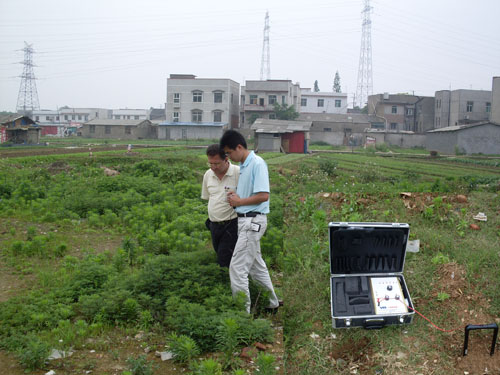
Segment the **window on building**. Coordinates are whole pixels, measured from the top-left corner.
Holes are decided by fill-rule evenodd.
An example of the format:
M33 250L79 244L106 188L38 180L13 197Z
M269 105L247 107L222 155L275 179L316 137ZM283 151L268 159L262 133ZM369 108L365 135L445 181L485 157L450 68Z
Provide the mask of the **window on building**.
M36 116L36 121L39 121L39 116Z
M95 125L89 125L89 131L91 134L95 133Z
M81 115L78 115L78 120L81 121L82 117Z
M126 135L130 135L131 133L131 128L130 126L126 126L124 129L124 131Z
M134 118L135 120L139 120L140 116L139 115L135 115Z
M244 105L245 105L245 96L243 95L241 95L241 104Z
M244 124L245 124L245 116L243 112L241 115L241 123Z
M105 126L105 134L111 134L111 127L112 126L109 125Z
M201 91L194 91L193 94L193 102L202 102L202 98L203 94Z
M75 120L75 117L77 116L73 115L72 116L72 120Z
M397 125L399 124L395 123L391 123L390 125L390 129L393 130L397 130L398 126Z
M317 106L320 107L324 107L324 99L318 99L317 102Z
M64 115L64 119L67 120L68 120L68 115Z
M120 116L119 115L115 115L114 118L116 119L120 119Z
M193 110L192 113L192 122L202 122L202 111L200 110Z
M436 120L436 124L439 129L440 126L440 117L437 117Z
M269 95L268 100L269 105L275 105L273 104L277 103L277 96L275 95Z
M397 106L392 106L391 111L392 114L397 114Z
M233 104L234 99L234 95L235 94L231 93L231 97L230 101L231 99L231 104Z
M222 103L222 99L223 93L220 91L216 91L218 92L214 92L214 103Z
M129 115L127 115L127 119L131 119L131 116Z
M88 115L85 115L85 121L88 121Z
M269 115L269 119L276 119L276 114L274 113L270 113Z
M406 111L406 115L408 116L412 116L413 114L413 108L407 108Z
M335 100L335 106L336 108L340 108L341 106L341 100L337 100L339 99Z
M180 103L180 93L174 93L173 96L173 102L176 103Z
M301 106L307 106L307 98L301 98Z
M473 111L473 101L467 101L466 109L466 113L467 112L469 113Z
M175 122L179 122L179 112L174 112L172 115L172 121Z
M59 121L60 119L60 117L58 116L56 116L56 121ZM87 119L86 118L86 120L87 120Z
M258 96L256 95L250 95L249 97L250 101L250 105L256 105L258 100Z
M213 114L213 120L215 123L219 123L222 122L222 111L214 111Z
M332 130L332 128L324 128L324 131L327 132L331 132Z
M350 128L346 128L344 129L345 133L352 133L352 129Z
M282 105L286 104L286 96L284 95L282 95Z
M490 113L491 111L491 102L486 102L486 113Z

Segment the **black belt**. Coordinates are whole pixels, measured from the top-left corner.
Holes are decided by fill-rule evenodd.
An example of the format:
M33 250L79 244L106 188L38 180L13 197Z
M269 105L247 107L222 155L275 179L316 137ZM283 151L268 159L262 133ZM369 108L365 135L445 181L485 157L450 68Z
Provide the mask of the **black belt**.
M264 215L263 213L257 212L249 212L247 213L237 213L237 216L240 217L256 217L258 215Z
M218 225L225 225L229 223L234 220L236 220L236 218L228 220L225 221L212 222L214 221L211 222Z

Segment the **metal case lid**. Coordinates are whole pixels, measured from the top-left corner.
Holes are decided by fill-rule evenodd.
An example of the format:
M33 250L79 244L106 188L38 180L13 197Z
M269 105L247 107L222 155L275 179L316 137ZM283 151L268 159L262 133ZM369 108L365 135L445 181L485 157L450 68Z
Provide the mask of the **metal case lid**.
M372 274L381 273L386 274L403 272L407 244L409 233L409 225L405 223L383 223L351 222L330 222L329 227L330 259L331 275L362 274Z

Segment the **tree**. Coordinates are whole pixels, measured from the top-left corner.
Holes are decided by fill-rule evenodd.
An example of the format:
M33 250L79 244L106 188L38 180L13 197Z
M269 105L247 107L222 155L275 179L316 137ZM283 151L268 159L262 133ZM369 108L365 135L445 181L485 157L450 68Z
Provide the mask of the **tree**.
M257 114L255 113L252 113L248 119L249 124L251 124L252 125L256 120L257 119L261 117Z
M318 85L318 81L316 80L315 79L314 86L314 92L319 92L320 90Z
M276 115L276 119L283 120L294 120L298 118L299 117L299 113L295 111L295 109L293 105L292 106L288 106L287 104L280 105L279 103L275 103L274 106L274 112Z
M333 86L333 92L339 93L343 92L341 90L340 80L340 77L338 71L337 71L335 75Z

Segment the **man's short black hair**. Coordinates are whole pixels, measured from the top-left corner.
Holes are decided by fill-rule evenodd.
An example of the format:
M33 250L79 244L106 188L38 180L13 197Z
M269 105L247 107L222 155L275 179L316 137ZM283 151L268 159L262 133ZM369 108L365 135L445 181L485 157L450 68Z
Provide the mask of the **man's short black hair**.
M243 135L240 133L234 130L230 129L225 132L220 140L220 148L224 150L224 147L228 147L229 149L234 150L236 149L238 145L240 145L246 149L247 149L247 144Z
M207 156L211 156L212 157L218 155L219 155L222 160L225 160L226 156L225 152L224 152L223 148L220 147L219 144L210 144L212 145L208 146L206 152Z

